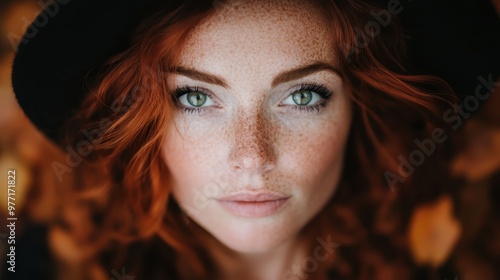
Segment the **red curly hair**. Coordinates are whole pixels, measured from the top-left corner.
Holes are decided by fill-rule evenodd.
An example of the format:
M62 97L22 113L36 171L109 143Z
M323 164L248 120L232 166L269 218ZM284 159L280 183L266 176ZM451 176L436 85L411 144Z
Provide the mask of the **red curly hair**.
M170 266L170 273L182 279L213 279L214 266L203 246L202 237L183 221L182 213L171 196L169 186L165 184L168 169L160 155L162 139L176 109L171 94L168 90L166 77L175 65L184 41L191 30L216 10L212 2L199 0L183 3L173 10L160 12L143 22L134 33L129 48L113 57L96 71L94 83L81 108L67 124L67 145L76 145L88 133L93 134L92 149L79 173L92 172L94 180L86 182L76 189L78 199L87 205L93 224L93 232L86 241L94 246L103 266L121 267L127 264L127 273L149 279L151 271L141 258L149 254L161 255ZM403 220L415 203L414 193L417 185L423 184L421 172L425 174L427 162L410 177L398 173L398 155L406 156L415 148L412 140L429 137L432 129L441 125L440 114L448 104L452 89L443 81L433 76L411 75L406 68L405 43L402 30L394 14L389 25L380 30L366 28L373 18L370 12L385 8L360 0L331 0L327 1L314 1L329 20L335 31L336 52L342 77L349 88L354 106L354 116L348 143L343 177L339 189L325 209L303 229L305 236L310 235L311 245L317 235L331 235L341 246L330 259L330 275L352 279L387 279L380 267L384 262L396 267L397 275L407 275L412 265L407 254L403 235L405 226ZM394 185L389 185L384 175L387 171L405 178ZM360 38L359 30L367 31Z

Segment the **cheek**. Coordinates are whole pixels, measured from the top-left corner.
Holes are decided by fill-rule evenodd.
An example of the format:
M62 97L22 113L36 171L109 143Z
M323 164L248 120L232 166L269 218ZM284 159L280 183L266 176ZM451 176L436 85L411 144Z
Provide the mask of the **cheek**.
M337 184L342 172L345 149L351 123L351 106L346 98L339 98L336 103L330 107L329 113L321 117L309 122L305 122L290 129L288 133L288 140L282 140L281 146L282 147L281 159L289 173L293 175L293 179L306 195L318 197L315 194L321 195L332 191Z
M282 162L286 165L285 169L292 175L295 182L302 188L301 190L306 197L317 197L332 191L336 185L341 173L343 165L344 152L348 131L348 123L341 123L331 122L325 124L317 129L306 130L307 132L301 133L282 151Z
M221 164L216 161L221 157L217 153L221 151L220 140L214 132L205 129L192 126L188 127L179 122L179 131L177 131L173 125L169 130L163 142L162 153L163 158L169 170L169 180L168 184L172 189L174 197L182 204L193 205L193 198L200 193L206 193L213 175L215 168Z

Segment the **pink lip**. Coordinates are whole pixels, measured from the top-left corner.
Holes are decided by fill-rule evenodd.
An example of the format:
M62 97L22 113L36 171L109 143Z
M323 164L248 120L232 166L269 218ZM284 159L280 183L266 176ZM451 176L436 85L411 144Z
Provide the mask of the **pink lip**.
M291 196L269 193L258 193L254 194L250 193L242 193L228 196L217 200L221 205L225 209L237 216L248 218L255 218L268 216L273 214L282 209Z

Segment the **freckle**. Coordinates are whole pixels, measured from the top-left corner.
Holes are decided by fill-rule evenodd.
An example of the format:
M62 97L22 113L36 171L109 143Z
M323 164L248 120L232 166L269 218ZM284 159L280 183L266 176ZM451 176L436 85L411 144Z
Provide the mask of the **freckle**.
M264 164L267 162L274 161L275 156L272 145L277 137L277 131L271 128L270 124L264 118L263 112L244 112L240 111L236 118L237 118L235 123L234 134L230 139L235 138L236 144L234 148L233 154L240 159L245 158L251 158L259 161L258 164Z

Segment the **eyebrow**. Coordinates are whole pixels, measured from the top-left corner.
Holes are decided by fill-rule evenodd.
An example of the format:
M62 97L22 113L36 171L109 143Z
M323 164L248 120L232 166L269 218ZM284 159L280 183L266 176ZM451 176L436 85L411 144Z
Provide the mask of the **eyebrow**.
M222 78L216 75L211 74L180 66L178 66L173 68L170 72L188 77L192 79L217 85L227 88L228 87L228 83Z
M272 88L280 84L298 79L307 76L316 72L327 70L332 72L341 78L340 71L335 67L327 63L321 62L316 62L314 63L297 67L280 73L274 77L272 83ZM171 73L182 75L192 79L217 85L228 89L228 83L221 77L213 74L202 72L197 70L184 67L178 66L171 69Z

